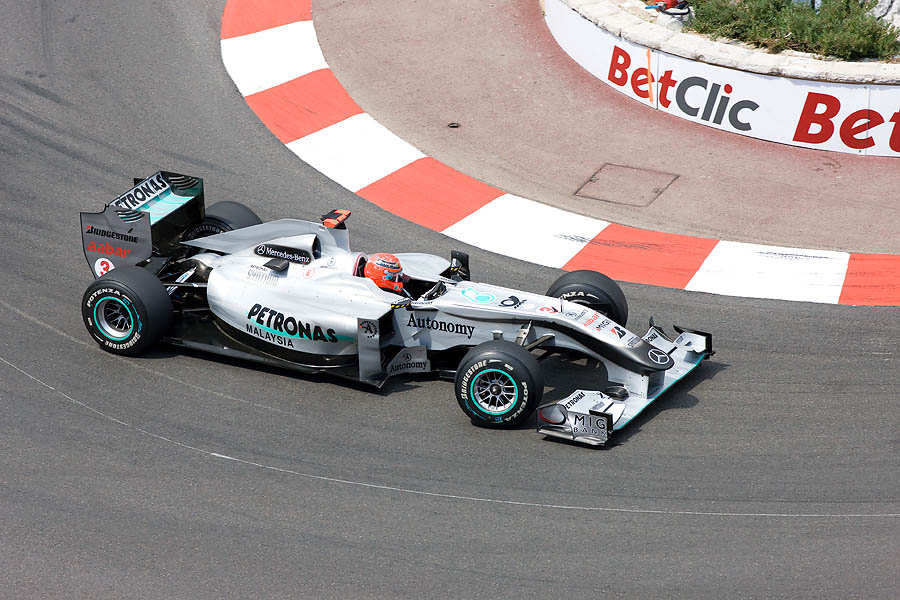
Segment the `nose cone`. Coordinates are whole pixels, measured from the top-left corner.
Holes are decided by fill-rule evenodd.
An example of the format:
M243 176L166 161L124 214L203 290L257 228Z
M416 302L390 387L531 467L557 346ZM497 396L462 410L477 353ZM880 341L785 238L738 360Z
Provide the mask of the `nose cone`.
M667 353L660 349L652 347L647 351L647 356L650 362L655 366L662 369L668 369L674 366L674 361Z

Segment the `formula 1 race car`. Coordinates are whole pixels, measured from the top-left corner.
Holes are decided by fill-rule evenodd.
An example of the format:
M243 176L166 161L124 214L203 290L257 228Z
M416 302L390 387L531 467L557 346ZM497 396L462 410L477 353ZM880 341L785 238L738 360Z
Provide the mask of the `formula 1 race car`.
M205 207L202 180L169 172L158 172L110 202L101 213L80 213L84 252L96 278L83 295L82 316L89 333L104 350L121 355L136 355L161 342L309 373L326 372L380 387L392 375L431 372L453 379L458 404L475 425L506 428L523 422L537 410L538 432L599 445L712 353L711 334L680 328L674 341L653 324L643 338L626 329L628 306L620 287L608 277L590 270L564 273L544 295L469 281L469 256L454 250L449 259L422 253L397 253L395 257L402 266L402 293L390 292L367 276L368 255L350 250L346 210L333 210L318 223L286 218L264 223L246 206L228 200ZM561 401L540 406L544 383L539 361L553 353L567 352L600 360L608 375L598 391L578 390Z

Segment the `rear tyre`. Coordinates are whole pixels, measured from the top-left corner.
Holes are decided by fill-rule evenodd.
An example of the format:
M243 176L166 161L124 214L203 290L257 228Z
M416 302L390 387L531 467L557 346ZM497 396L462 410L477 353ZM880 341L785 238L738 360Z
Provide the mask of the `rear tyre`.
M184 236L184 240L191 240L238 229L262 223L261 219L251 209L240 203L231 201L219 201L207 207L203 221L195 227L187 231Z
M134 266L126 266L114 269L91 284L83 294L82 309L83 320L88 331L101 348L112 353L122 355L136 355L148 349L160 339L170 327L172 320L172 305L165 287L154 274L142 268Z
M619 325L625 326L628 318L628 307L625 295L617 283L602 273L589 270L579 270L567 273L558 278L550 287L546 295L559 298L585 306L603 314Z
M532 414L539 403L543 392L543 376L535 357L519 345L508 341L494 340L480 344L468 352L459 364L454 382L456 397L460 407L470 418L474 425L491 428L507 428L519 424Z

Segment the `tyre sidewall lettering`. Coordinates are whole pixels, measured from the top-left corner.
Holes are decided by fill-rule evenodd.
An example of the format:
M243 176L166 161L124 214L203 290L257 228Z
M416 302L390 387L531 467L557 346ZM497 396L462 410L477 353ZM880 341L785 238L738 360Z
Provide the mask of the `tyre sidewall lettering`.
M522 380L521 383L520 396L518 404L514 411L508 414L507 420L516 420L523 412L528 404L529 398L529 387L527 381Z
M469 398L468 393L469 383L471 379L476 373L485 368L489 361L487 360L480 360L471 365L465 372L461 381L460 382L460 393L462 398L468 402Z
M210 219L203 222L184 233L183 239L188 241L197 239L226 232L231 230L231 228L217 220L214 221Z
M600 313L604 315L608 315L615 311L614 305L611 304L609 299L602 298L594 293L576 291L574 292L568 292L559 296L561 299L581 305Z
M472 415L480 419L495 422L503 422L512 421L520 416L528 404L530 392L528 382L515 377L516 367L503 359L484 359L475 362L466 369L460 383L459 393L465 402ZM515 382L520 389L516 405L512 411L501 416L489 414L481 409L468 394L471 381L485 370L499 368L500 371L507 373Z
M84 317L91 335L101 345L117 350L126 350L132 347L141 339L143 326L138 307L129 296L117 287L100 287L90 294L84 305ZM110 297L121 302L132 314L132 333L124 342L113 342L100 333L98 324L94 320L93 316L96 302L105 297Z
M595 294L589 292L579 291L570 291L572 292L567 292L560 295L559 298L564 300L573 301L576 299L590 299L602 302L603 300Z

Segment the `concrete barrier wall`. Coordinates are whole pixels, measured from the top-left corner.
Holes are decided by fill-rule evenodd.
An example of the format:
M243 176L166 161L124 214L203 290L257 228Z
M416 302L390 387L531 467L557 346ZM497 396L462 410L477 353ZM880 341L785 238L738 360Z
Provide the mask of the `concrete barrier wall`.
M900 157L900 86L893 84L837 82L763 74L718 65L665 52L657 48L627 40L621 28L616 33L590 20L561 0L545 0L545 18L549 29L559 45L580 65L613 88L648 107L708 126L738 134L791 145L855 154ZM620 21L632 30L639 29L643 38L653 38L651 27L660 30L659 39L670 39L672 32L645 21L632 22L626 12ZM606 22L615 21L615 15L608 15Z

